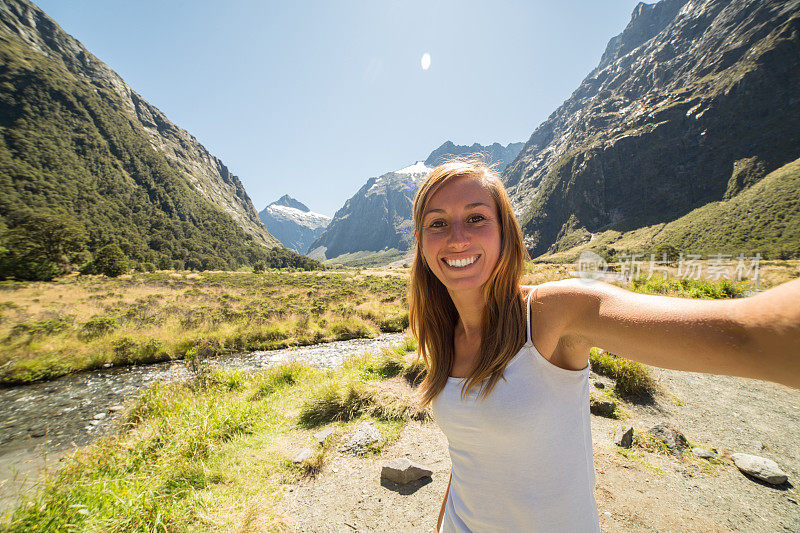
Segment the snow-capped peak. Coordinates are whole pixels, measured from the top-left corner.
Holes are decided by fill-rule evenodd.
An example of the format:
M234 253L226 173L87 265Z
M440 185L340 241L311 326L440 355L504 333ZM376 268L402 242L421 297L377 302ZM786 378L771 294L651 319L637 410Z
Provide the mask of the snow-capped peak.
M396 174L408 174L408 175L421 173L425 173L430 172L431 168L425 165L424 161L417 161L417 162L409 166L403 168L394 172Z

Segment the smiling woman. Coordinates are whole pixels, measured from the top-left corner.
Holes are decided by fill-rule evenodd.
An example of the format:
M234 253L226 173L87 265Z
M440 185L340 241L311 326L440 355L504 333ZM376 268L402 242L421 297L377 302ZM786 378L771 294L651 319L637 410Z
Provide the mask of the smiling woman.
M437 525L438 531L599 531L589 416L588 355L592 346L623 354L630 359L666 368L766 379L800 387L800 310L795 303L800 296L800 279L744 300L702 301L638 294L598 282L565 281L530 287L520 286L525 251L520 228L501 182L488 167L476 162L453 161L435 168L421 185L414 202L415 254L409 287L410 325L428 372L420 387L423 404L430 404L436 421L448 439L452 473Z

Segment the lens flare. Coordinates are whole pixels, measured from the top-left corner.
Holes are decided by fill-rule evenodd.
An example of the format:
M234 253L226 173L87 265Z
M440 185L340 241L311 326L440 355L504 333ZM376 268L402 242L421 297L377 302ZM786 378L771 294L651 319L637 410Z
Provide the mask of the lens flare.
M427 70L430 68L431 62L431 58L430 54L426 52L427 53L424 53L421 59L421 66L423 70Z

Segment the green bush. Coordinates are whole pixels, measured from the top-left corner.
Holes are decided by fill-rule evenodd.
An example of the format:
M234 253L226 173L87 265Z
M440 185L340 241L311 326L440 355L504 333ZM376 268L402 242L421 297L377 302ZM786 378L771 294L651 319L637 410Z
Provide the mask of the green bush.
M590 352L590 358L591 367L594 372L608 376L616 381L615 388L616 392L622 396L634 397L651 396L656 392L658 388L647 367L637 362L628 360L593 347Z
M94 316L83 324L79 333L79 338L85 340L89 340L100 337L116 329L117 325L117 321L113 318L105 316Z
M129 268L128 259L119 247L115 244L110 244L98 250L93 261L95 270L99 273L111 277L116 277L127 272Z
M49 281L58 276L70 272L74 264L80 261L84 252L86 236L83 228L75 219L65 216L23 210L11 213L8 219L12 227L0 234L0 279L13 278L22 280Z

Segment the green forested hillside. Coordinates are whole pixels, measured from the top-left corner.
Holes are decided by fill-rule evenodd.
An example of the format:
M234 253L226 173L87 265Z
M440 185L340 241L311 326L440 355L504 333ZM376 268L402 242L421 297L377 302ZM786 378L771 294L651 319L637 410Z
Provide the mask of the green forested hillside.
M264 262L277 255L244 231L232 218L194 191L177 165L152 147L140 126L134 124L117 94L109 88L81 79L65 69L63 65L28 47L9 34L0 33L0 222L7 228L13 228L33 212L57 215L67 221L72 221L85 230L85 247L91 253L110 243L116 243L133 262L152 262L159 268L224 269Z

